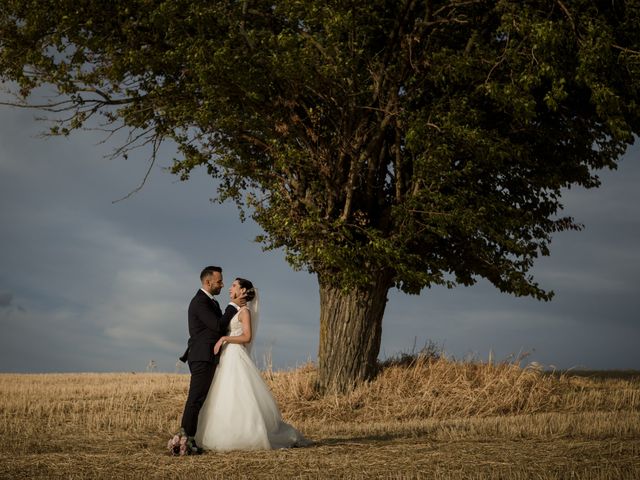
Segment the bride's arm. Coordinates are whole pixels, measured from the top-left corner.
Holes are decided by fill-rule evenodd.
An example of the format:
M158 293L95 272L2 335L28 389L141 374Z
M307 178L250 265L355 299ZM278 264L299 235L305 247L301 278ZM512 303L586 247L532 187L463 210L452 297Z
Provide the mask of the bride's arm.
M224 343L244 344L250 342L252 337L251 326L251 317L248 308L243 307L239 313L239 321L241 322L243 333L237 336L222 336L214 346L214 354L218 353Z

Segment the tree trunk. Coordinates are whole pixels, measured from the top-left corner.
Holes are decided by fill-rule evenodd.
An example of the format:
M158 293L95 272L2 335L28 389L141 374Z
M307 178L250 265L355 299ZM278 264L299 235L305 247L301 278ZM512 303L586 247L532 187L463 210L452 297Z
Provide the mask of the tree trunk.
M318 388L323 392L346 392L358 383L373 378L377 369L377 357L380 349L382 320L387 300L387 293L391 286L391 281L388 275L381 274L372 285L344 291L331 283L330 279L324 281L319 275L320 297L320 324Z

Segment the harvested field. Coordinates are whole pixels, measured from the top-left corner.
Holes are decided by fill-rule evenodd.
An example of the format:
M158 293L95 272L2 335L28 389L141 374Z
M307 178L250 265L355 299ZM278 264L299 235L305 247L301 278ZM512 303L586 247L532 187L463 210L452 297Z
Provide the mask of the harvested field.
M188 375L156 373L0 374L0 478L23 479L157 478L188 479L223 478L296 478L535 479L640 479L640 372L545 373L538 368L515 365L463 362L417 356L413 361L386 365L376 379L345 395L318 395L313 388L316 372L311 364L290 371L264 372L285 418L316 442L312 447L277 451L214 453L193 457L169 457L166 452L167 439L178 428L188 384Z

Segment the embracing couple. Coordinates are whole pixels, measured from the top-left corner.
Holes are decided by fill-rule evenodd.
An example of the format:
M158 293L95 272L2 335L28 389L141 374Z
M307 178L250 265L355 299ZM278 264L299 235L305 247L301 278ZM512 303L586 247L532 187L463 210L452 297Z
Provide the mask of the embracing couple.
M224 285L221 267L209 266L202 270L200 277L201 287L191 301L188 310L189 341L187 350L180 360L188 363L191 374L189 389L181 424L181 431L169 441L169 451L174 454L199 454L206 450L247 450L285 448L310 444L299 431L282 421L278 407L259 371L249 355L255 336L259 312L257 291L249 280L236 278L229 289L230 301L223 313L214 296L219 294Z

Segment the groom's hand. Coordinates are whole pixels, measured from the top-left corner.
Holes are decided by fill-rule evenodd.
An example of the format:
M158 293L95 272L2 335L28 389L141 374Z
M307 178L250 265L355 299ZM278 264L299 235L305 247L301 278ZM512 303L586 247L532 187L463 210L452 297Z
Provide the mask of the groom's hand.
M234 303L240 307L242 307L246 306L247 302L246 298L246 294L242 294L233 300Z

